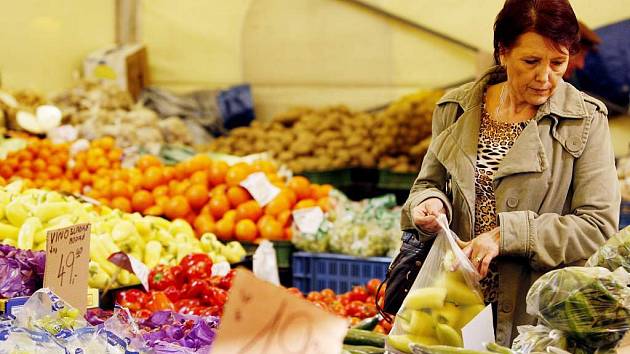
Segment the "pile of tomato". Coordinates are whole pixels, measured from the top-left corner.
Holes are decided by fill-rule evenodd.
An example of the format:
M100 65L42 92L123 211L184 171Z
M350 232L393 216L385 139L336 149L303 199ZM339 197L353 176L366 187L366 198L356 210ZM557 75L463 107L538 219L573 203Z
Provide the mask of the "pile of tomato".
M184 257L178 265L172 266L159 265L149 273L149 285L150 291L146 292L138 289L132 289L119 292L116 297L117 304L130 310L135 317L146 318L154 312L162 310L170 310L185 314L191 314L203 316L221 316L228 297L228 292L231 287L234 274L234 269L224 276L212 275L212 260L205 254L191 254Z
M351 291L341 294L337 294L331 289L324 289L320 291L312 291L305 295L298 288L290 288L287 290L299 297L305 298L308 301L323 309L343 317L350 318L352 326L364 319L376 316L378 312L376 305L377 291L381 282L379 279L372 279L363 286L354 286ZM391 329L391 324L382 319L375 328L374 331L381 333L388 333ZM385 285L380 290L378 297L381 307L384 296Z

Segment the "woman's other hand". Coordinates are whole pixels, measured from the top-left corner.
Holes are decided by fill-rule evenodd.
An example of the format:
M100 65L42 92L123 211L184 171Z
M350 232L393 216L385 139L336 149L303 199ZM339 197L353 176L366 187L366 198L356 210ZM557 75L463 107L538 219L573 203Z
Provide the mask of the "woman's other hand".
M484 277L487 275L490 263L499 253L500 231L499 226L490 231L479 235L470 242L463 242L459 244L463 251L473 264L481 276Z
M437 198L429 198L414 208L412 212L412 217L414 224L418 226L423 231L429 233L436 233L439 231L440 227L437 221L438 214L446 214L445 206L441 200Z

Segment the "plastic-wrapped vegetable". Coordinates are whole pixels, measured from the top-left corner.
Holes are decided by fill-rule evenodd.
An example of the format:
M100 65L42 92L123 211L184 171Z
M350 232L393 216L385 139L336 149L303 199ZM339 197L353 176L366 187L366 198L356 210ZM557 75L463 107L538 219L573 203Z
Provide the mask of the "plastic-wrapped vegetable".
M518 328L519 335L513 340L512 349L520 354L528 354L538 352L545 352L548 347L552 347L564 350L568 349L567 339L563 332L556 330L552 330L546 326L540 325L535 326L528 325L524 326L519 326Z
M588 259L586 265L592 267L598 266L606 268L612 271L616 270L619 267L623 267L626 271L630 272L630 227L627 227L613 236L596 252Z
M547 273L538 279L532 286L527 296L527 312L532 315L536 315L547 327L563 331L575 346L587 352L593 352L596 348L609 347L618 342L630 327L630 291L627 287L630 276L626 271L621 268L613 272L601 267L568 267Z
M292 242L298 249L310 252L327 252L329 249L329 245L330 237L329 233L333 225L331 221L327 218L321 223L317 232L312 234L301 232L297 227L295 223L293 223L292 230L293 231Z
M45 261L45 252L39 251L22 250L5 244L0 244L0 273L3 277L0 277L0 298L9 298L19 296L29 296L42 286Z
M178 353L199 352L209 352L210 346L214 340L215 336L215 331L219 323L219 318L211 316L206 317L202 317L191 315L185 315L169 311L159 311L140 323L141 329L147 331L142 335L146 341L148 346L153 348L153 352L158 353L169 353L179 349Z

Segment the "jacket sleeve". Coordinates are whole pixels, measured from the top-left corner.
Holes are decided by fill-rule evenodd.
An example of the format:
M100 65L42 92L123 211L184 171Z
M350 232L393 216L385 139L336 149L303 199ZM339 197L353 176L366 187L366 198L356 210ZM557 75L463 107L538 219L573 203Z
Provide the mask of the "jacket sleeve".
M414 224L412 216L412 210L418 205L428 198L439 198L444 204L447 210L449 221L452 215L452 208L451 203L444 192L447 179L447 173L444 167L437 159L433 151L436 149L433 145L436 137L452 124L455 119L459 105L454 102L445 102L437 105L433 113L432 124L432 142L424 157L420 171L411 189L408 197L402 208L401 223L401 230L406 231L414 230L421 236L420 240L434 237L435 235L426 233L421 230Z
M533 269L546 270L562 265L583 261L592 255L618 228L620 201L620 195L614 159L614 153L610 136L606 113L595 111L584 152L575 160L573 168L571 209L573 213L562 216L551 212L539 215L531 211L516 211L499 213L500 232L501 238L500 255L527 257Z

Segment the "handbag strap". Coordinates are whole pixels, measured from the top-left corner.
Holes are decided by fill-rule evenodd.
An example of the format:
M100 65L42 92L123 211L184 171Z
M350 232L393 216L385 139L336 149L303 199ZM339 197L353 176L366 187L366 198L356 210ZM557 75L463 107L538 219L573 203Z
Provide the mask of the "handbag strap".
M379 303L381 291L382 288L388 280L389 278L389 273L385 278L379 285L377 289L375 299L375 303L378 313L382 319L383 319L388 322L388 323L393 324L394 319L393 318L390 314L386 313L380 305Z

